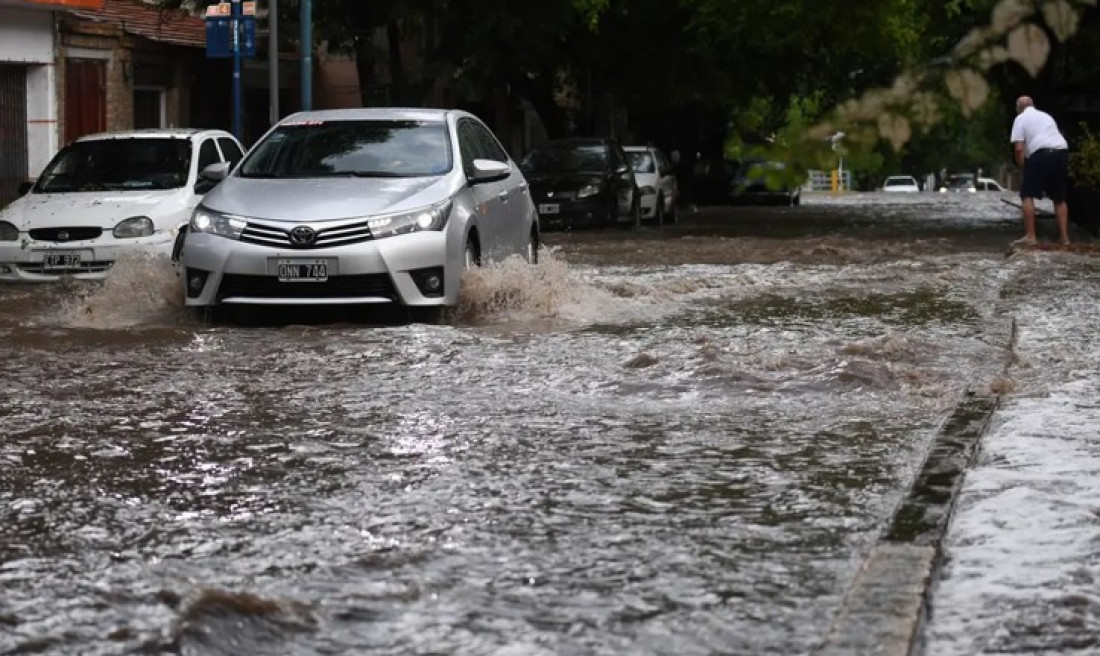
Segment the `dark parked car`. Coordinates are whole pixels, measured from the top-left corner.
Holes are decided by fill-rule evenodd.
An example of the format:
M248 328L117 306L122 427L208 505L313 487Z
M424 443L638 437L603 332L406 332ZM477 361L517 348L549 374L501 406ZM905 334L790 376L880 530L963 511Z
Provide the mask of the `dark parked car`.
M611 227L621 225L631 226L638 222L640 196L634 173L622 148L616 140L601 138L574 138L553 140L530 151L521 161L520 167L530 186L531 194L537 208L543 225Z
M747 159L742 161L730 185L729 198L732 204L781 204L795 206L800 204L801 194L801 186L791 180L783 162L760 159Z

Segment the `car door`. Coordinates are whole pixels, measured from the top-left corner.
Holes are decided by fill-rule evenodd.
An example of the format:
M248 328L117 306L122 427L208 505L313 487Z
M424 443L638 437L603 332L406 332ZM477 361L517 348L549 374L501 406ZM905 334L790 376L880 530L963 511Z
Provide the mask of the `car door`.
M456 127L462 164L468 180L476 214L482 261L496 259L502 248L502 235L506 230L507 218L505 214L503 198L507 196L506 180L482 182L473 182L473 163L475 159L491 159L488 153L484 152L483 140L478 130L478 123L470 118L461 118Z
M481 149L486 158L506 163L511 167L510 175L501 182L498 197L501 201L502 217L501 247L506 250L501 256L524 253L528 239L528 221L530 209L527 184L522 174L492 132L483 123L473 123L481 143Z

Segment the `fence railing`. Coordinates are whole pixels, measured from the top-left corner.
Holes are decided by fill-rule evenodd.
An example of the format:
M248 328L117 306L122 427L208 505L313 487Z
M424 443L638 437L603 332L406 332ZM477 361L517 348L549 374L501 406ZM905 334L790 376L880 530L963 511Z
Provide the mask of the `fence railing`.
M833 188L832 175L833 171L813 170L808 170L806 181L802 187L804 191L831 191ZM852 172L846 169L838 178L838 190L852 190Z

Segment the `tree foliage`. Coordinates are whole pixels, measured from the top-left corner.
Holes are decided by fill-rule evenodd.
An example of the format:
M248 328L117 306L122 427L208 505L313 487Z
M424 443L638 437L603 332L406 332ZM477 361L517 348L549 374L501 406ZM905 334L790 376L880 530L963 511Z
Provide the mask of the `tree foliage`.
M365 104L381 101L372 94L385 80L388 104L421 105L446 82L454 104L476 108L499 129L508 130L516 106L525 101L540 114L551 136L605 132L685 150L737 157L749 149L764 146L798 152L782 156L804 166L827 164L837 157L827 136L844 131L844 148L865 164L935 171L942 166L982 166L1007 158L1006 135L1011 97L1027 91L1043 106L1059 87L1094 84L1100 76L1100 28L1094 0L880 0L854 3L796 0L313 0L316 43L356 57ZM298 0L280 2L286 46L295 47ZM420 43L415 66L401 44ZM185 0L158 0L162 6L178 6Z

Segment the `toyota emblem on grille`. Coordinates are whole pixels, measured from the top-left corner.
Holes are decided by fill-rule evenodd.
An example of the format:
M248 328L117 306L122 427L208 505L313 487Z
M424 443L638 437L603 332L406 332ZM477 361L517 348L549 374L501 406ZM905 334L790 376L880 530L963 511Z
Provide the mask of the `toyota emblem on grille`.
M57 241L68 241L70 234L66 231L62 231L57 234Z
M298 226L290 230L289 237L292 244L300 246L308 246L313 244L316 238L316 234L315 230L307 226Z

